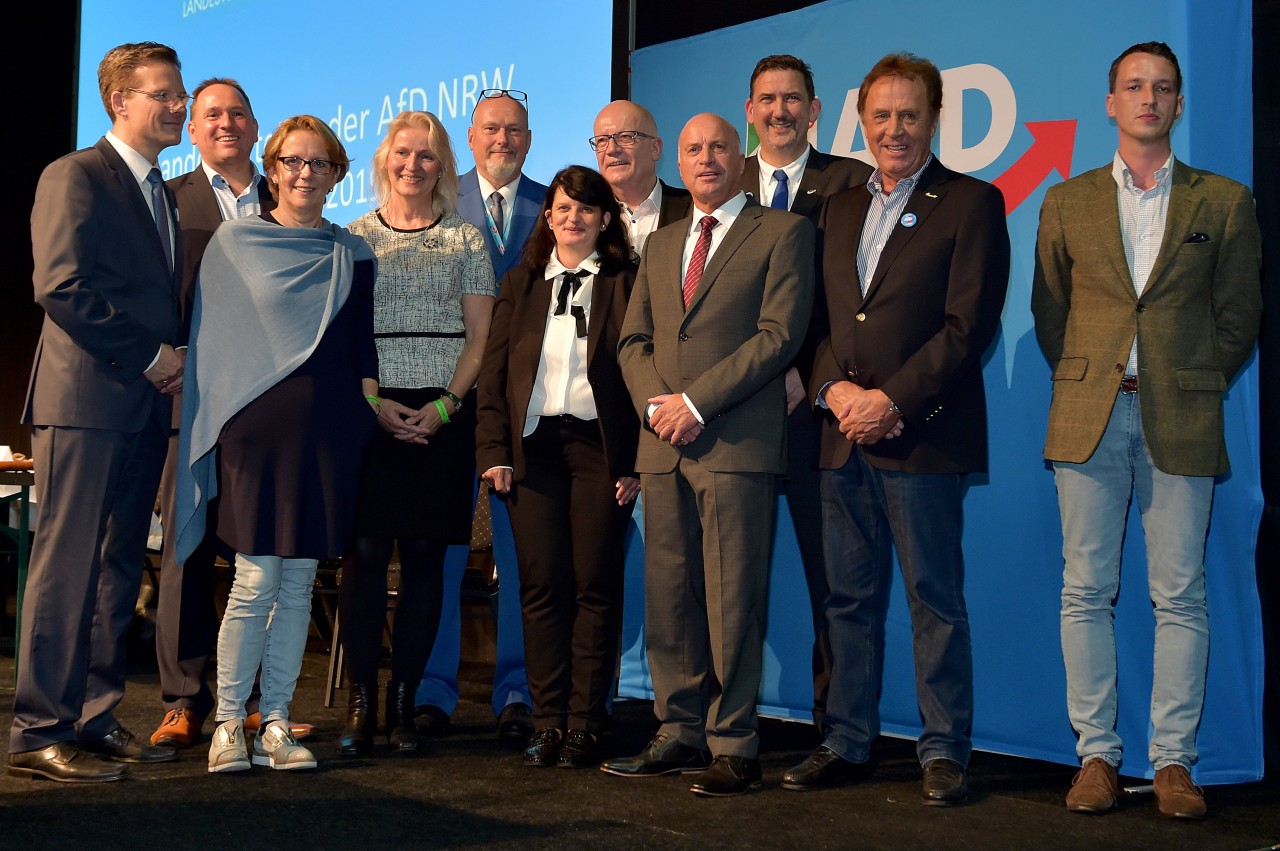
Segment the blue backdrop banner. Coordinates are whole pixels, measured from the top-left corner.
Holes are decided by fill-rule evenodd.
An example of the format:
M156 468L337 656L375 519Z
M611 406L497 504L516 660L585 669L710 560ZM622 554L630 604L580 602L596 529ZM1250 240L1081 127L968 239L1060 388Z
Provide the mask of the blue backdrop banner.
M1071 764L1076 761L1066 702L1058 623L1062 568L1060 524L1052 475L1041 458L1050 394L1050 370L1035 342L1029 305L1038 211L1046 189L1055 182L1111 161L1117 134L1104 109L1109 63L1130 43L1166 40L1181 58L1187 107L1173 137L1175 155L1187 162L1250 184L1252 171L1251 6L1246 0L1223 0L1210 4L1085 0L1069 5L987 0L961 4L920 0L883 39L885 7L864 0L835 2L634 52L632 98L651 109L671 152L687 118L703 110L722 114L748 135L744 109L753 64L769 53L793 53L812 65L823 109L812 140L822 152L867 158L855 106L860 79L884 53L907 50L932 59L943 72L945 101L934 151L945 165L999 185L1006 198L1014 259L1001 333L985 361L991 438L991 472L972 481L965 502L966 583L975 659L975 747ZM1263 650L1253 551L1263 504L1259 478L1256 358L1231 385L1226 400L1227 440L1233 471L1218 481L1206 560L1212 643L1196 780L1203 784L1246 782L1262 777ZM761 710L769 715L808 720L813 700L809 663L812 632L803 576L787 511L779 506ZM1119 661L1119 731L1128 748L1122 773L1151 776L1147 758L1154 621L1147 592L1145 554L1137 511L1131 511L1116 620ZM909 618L899 582L888 622L882 718L885 733L914 737L920 730L912 667ZM652 697L643 648L643 545L637 528L628 559L621 692L626 696ZM667 155L659 169L669 183L679 184L674 155ZM1232 116L1230 145L1221 144L1222 115Z

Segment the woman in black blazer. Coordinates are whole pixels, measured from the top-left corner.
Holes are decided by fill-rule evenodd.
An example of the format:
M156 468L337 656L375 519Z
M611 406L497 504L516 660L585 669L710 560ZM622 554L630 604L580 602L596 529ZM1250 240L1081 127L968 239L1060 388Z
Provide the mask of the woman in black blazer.
M629 401L616 357L618 337L636 274L617 203L607 182L594 170L573 165L558 172L544 196L543 218L526 245L524 261L502 279L478 384L477 460L484 480L507 501L517 552L527 668L535 731L523 755L526 765L580 767L594 764L599 736L608 718L608 697L616 671L622 607L624 539L639 484L633 470L640 423Z

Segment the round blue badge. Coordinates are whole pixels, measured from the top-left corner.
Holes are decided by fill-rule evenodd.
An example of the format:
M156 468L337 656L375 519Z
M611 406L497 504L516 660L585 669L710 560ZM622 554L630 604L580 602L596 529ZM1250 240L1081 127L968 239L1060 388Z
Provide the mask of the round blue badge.
M908 212L901 216L900 222L903 226L909 228L915 226L918 220L916 214Z

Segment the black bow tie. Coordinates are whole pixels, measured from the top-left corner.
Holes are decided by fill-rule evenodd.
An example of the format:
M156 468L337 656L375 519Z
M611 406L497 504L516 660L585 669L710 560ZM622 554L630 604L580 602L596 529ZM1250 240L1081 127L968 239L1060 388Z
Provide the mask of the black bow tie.
M571 295L576 295L582 284L582 279L590 275L589 271L580 269L576 271L566 271L560 275L560 285L557 296L557 302L554 314L558 316L566 313Z

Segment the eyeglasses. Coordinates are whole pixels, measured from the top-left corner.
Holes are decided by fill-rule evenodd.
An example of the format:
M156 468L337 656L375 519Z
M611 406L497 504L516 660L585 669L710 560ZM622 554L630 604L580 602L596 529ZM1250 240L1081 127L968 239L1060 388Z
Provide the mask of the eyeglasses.
M588 139L588 143L593 150L607 149L611 139L620 147L627 148L634 147L639 139L652 139L657 137L638 131L623 131L613 134L601 134Z
M314 175L326 175L334 169L336 164L332 161L321 159L309 160L296 156L279 157L277 161L288 171L292 173L300 172L304 166L309 166Z
M507 97L521 104L528 113L528 95L523 91L511 89L490 88L482 90L479 94L472 114L474 119L475 110L483 99L491 99Z
M167 91L152 92L134 88L126 88L127 91L141 94L170 109L185 108L192 98L187 92L172 93Z

